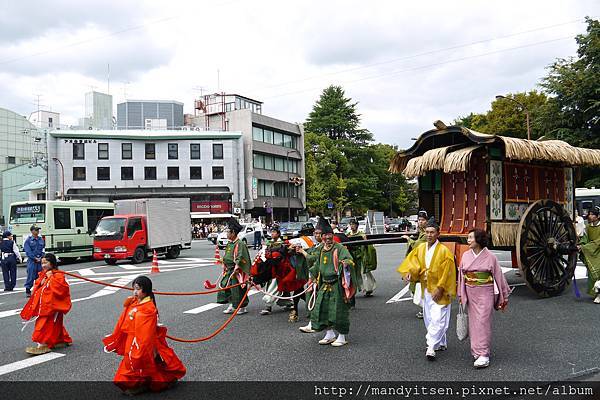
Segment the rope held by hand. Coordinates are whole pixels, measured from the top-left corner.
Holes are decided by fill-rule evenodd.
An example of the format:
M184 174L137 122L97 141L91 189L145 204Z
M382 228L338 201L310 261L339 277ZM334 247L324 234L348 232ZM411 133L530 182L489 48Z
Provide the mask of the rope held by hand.
M230 289L241 285L244 283L240 283L222 288L220 288L211 290L194 292L174 292L152 291L156 295L166 295L177 296L196 295L200 295L211 294ZM133 288L125 286L117 285L112 284L88 278L78 275L70 273L66 271L56 270L55 273L59 272L71 277L87 281L93 283L110 287L129 290L132 292Z

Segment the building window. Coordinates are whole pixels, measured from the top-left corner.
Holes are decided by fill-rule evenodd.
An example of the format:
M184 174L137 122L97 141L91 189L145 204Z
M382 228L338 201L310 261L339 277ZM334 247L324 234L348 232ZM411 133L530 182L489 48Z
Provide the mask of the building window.
M283 135L284 147L292 148L292 136L290 135Z
M258 180L257 184L258 186L257 190L258 192L258 196L268 197L272 197L274 193L273 192L273 181Z
M264 169L271 170L275 169L274 168L273 164L274 166L273 159L275 157L265 155L264 158Z
M283 146L283 134L279 132L274 132L274 143L272 143L279 146Z
M73 143L73 160L81 160L85 159L85 152L84 143Z
M273 131L265 129L264 132L264 142L272 144L273 142Z
M253 140L263 142L263 129L258 127L253 127Z
M156 167L144 167L144 179L147 180L156 180L157 178L156 171Z
M196 144L192 143L191 145L190 143L190 159L197 160L201 159L200 146L200 144Z
M109 158L109 147L108 143L98 143L98 159L101 160L108 160Z
M133 174L134 176L133 168L134 167L121 167L121 180L133 180Z
M213 159L223 159L223 144L213 144Z
M176 143L169 143L168 146L168 159L178 159L178 144Z
M122 159L125 160L131 160L132 158L132 143L122 143Z
M73 167L73 181L85 181L86 179L86 167Z
M110 180L110 167L97 167L97 179L98 181L103 180Z
M253 155L253 166L254 168L263 169L265 168L264 161L264 155L255 153Z
M170 180L179 180L179 167L167 167L167 179Z
M212 167L212 179L216 180L219 179L224 179L224 167Z
M38 193L36 197L37 197L37 200L46 200L46 194L44 193Z
M202 179L202 168L197 166L196 167L192 166L191 168L190 166L190 179Z
M16 158L13 156L7 156L6 159L6 163L9 164L16 164Z
M275 170L278 171L284 171L284 167L285 159L279 157L275 157L274 159L275 165Z
M146 143L145 146L145 159L152 159L152 160L156 158L155 148L155 144L153 143Z

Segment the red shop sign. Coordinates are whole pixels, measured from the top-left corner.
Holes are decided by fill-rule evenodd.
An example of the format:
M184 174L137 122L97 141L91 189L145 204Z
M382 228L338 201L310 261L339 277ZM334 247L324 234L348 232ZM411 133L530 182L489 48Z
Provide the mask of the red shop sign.
M191 212L197 212L218 213L230 213L230 203L227 201L191 201Z

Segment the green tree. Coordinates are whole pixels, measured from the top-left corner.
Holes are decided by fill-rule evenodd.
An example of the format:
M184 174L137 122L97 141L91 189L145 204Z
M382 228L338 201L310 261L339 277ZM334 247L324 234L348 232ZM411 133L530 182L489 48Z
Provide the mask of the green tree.
M578 45L577 56L566 59L559 59L549 67L549 74L542 79L541 86L551 95L544 116L544 124L550 137L565 140L573 145L591 148L600 148L600 21L586 18L587 25L586 34L578 35L575 39Z
M491 104L491 109L484 114L476 114L472 113L465 117L459 117L454 123L483 133L500 135L521 138L527 138L527 130L525 110L514 101L523 104L529 112L530 116L531 138L534 140L544 135L543 125L540 121L541 116L544 112L544 107L547 102L547 98L545 94L534 90L527 93L523 93L507 94L507 99L501 98L494 100ZM516 101L508 100L512 99Z

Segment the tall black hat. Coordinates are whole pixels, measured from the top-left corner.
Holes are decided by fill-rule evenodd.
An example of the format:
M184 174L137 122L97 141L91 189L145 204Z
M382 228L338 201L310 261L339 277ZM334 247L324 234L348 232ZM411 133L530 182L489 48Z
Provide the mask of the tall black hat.
M596 206L589 210L588 214L593 214L597 216L600 216L600 207L598 206Z
M230 218L227 223L227 228L237 234L243 230L243 226L234 218Z
M321 230L323 235L325 234L332 233L333 233L333 230L329 222L325 218L321 217L318 222L317 227L317 228Z
M275 231L281 234L280 229L279 225L272 225L270 229L271 232Z
M437 229L438 231L440 227L439 226L436 222L434 217L431 217L428 221L426 225L426 228L430 228L431 227Z
M428 214L427 211L423 210L422 210L418 212L418 217L424 218L426 219L428 218Z
M349 221L349 225L353 224L355 225L359 225L358 221L354 218Z

